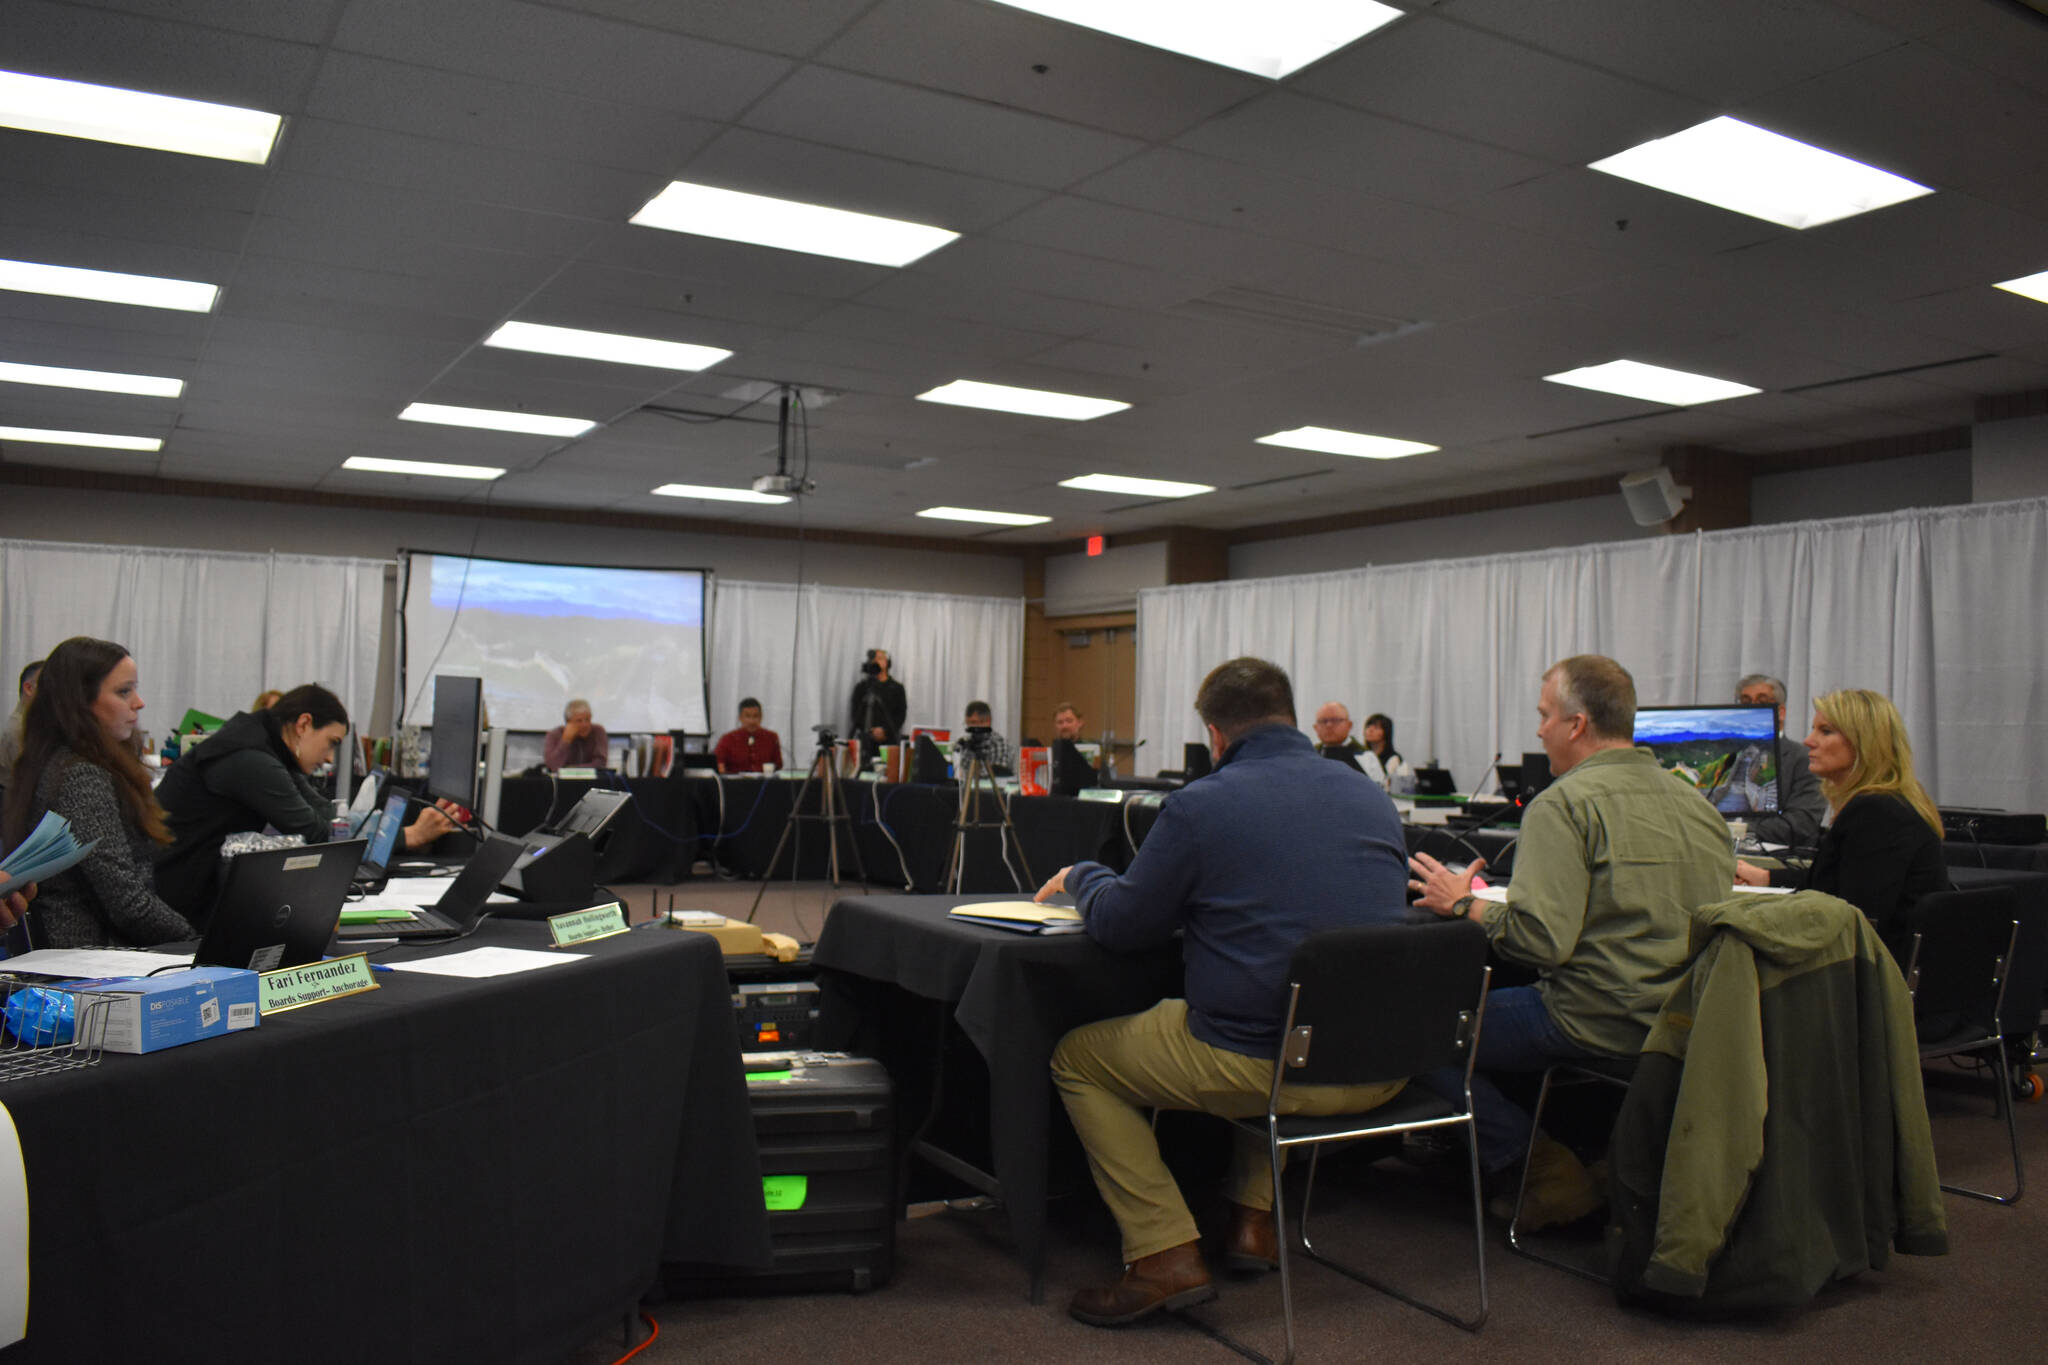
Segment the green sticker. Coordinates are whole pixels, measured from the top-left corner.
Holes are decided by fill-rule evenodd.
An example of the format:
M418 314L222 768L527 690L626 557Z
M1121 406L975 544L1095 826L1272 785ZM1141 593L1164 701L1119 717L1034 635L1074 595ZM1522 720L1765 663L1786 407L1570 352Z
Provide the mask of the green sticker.
M627 932L628 928L621 905L615 902L602 906L553 916L547 920L556 947L564 947Z
M746 1073L746 1080L750 1083L757 1081L765 1082L789 1080L792 1076L794 1071L787 1069L780 1070L752 1072Z
M801 1175L764 1176L762 1181L766 1208L770 1212L799 1210L804 1206L807 1196L808 1177Z

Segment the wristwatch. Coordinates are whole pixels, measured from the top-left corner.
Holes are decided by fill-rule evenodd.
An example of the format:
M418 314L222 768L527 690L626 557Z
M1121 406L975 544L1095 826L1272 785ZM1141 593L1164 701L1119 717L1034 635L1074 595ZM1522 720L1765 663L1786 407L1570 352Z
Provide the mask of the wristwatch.
M1472 907L1478 899L1476 895L1468 894L1453 902L1452 908L1456 917L1463 918L1468 918Z

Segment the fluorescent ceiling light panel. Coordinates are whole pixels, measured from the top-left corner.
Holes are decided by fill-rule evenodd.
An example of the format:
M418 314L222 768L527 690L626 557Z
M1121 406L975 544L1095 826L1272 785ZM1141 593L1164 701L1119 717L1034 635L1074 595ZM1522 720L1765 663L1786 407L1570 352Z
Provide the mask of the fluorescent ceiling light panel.
M719 348L617 334L520 322L507 322L483 341L486 346L577 358L584 358L683 371L699 371L730 357L734 353Z
M671 183L628 220L633 224L887 266L905 266L955 239L960 234L945 229L844 210L676 181Z
M1543 377L1548 381L1676 406L1687 406L1758 393L1761 389L1720 379L1629 360L1617 360L1601 365L1581 368Z
M0 289L116 303L197 312L210 312L219 294L218 286L207 283L0 259Z
M1257 438L1257 443L1370 459L1388 460L1437 451L1441 447L1423 443L1312 426L1306 426Z
M655 494L679 498L757 504L780 504L792 501L788 495L766 494L744 489L671 483L650 490Z
M0 126L262 165L268 161L283 121L277 114L106 86L0 71Z
M1723 115L1666 138L1656 139L1591 164L1590 168L1796 229L1808 228L1933 193L1926 186Z
M2048 304L2048 270L2036 274L1998 283L1994 287Z
M967 380L954 381L917 395L917 400L1070 420L1090 420L1129 408L1129 403Z
M598 423L587 419L414 402L399 413L400 420L404 420L558 437L580 437L594 428Z
M342 467L347 470L431 477L476 480L495 480L507 472L501 468L398 459L359 456L346 458Z
M1278 80L1402 16L1400 11L1372 0L1265 0L1251 5L1238 0L998 0L1013 7L1257 75Z
M184 386L183 381L175 378L44 366L0 361L0 381L158 397L179 398Z
M1086 475L1060 481L1059 486L1079 490L1164 498L1177 498L1213 492L1214 486L1196 483L1180 482L1099 473Z
M1052 519L1048 516L980 510L941 506L921 510L915 515L926 518L1007 526L1027 526L1047 523Z
M0 441L10 440L42 444L66 445L121 450L151 452L159 451L163 443L161 439L76 431L0 426Z

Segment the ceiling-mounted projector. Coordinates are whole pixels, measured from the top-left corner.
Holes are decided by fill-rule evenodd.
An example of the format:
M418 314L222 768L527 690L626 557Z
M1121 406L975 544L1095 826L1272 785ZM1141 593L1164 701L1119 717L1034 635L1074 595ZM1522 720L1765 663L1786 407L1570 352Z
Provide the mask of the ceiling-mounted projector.
M790 474L778 472L758 476L752 481L751 488L755 493L795 497L816 491L816 483Z

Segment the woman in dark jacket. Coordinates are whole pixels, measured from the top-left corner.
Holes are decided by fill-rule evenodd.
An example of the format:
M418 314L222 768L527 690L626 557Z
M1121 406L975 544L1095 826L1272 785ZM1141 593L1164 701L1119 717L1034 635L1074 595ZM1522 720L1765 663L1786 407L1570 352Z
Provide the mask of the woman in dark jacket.
M151 875L152 851L170 838L139 752L137 721L142 706L136 662L120 644L77 636L58 645L48 657L23 720L22 747L0 825L6 847L11 849L29 834L47 811L65 816L79 842L97 844L81 863L43 882L33 908L36 944L43 947L148 946L196 937L191 924L155 894Z
M1845 689L1817 698L1812 733L1804 740L1811 768L1831 806L1813 862L1803 874L1782 870L1772 873L1738 861L1737 880L1750 885L1776 884L1821 891L1850 902L1865 914L1902 965L1911 946L1906 915L1921 896L1948 886L1940 818L1935 805L1915 776L1909 739L1900 713L1885 695L1864 689Z
M270 828L320 843L329 837L336 805L313 786L308 776L329 759L348 735L349 719L340 699L324 687L308 683L285 693L268 709L235 714L221 729L183 754L162 781L156 793L168 817L173 843L158 857L156 885L165 902L202 925L219 890L221 846L229 834ZM439 811L428 809L404 831L405 848L416 848L454 827Z

